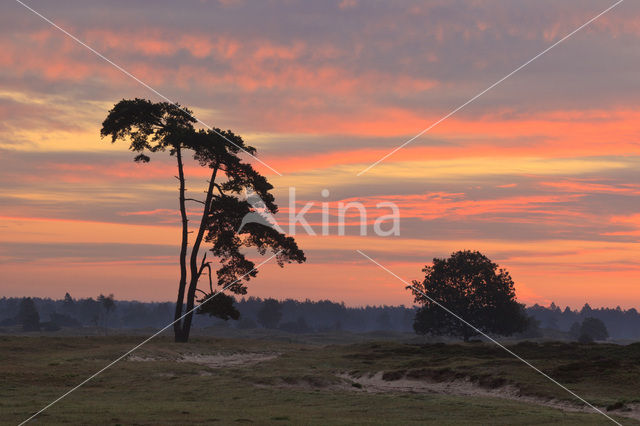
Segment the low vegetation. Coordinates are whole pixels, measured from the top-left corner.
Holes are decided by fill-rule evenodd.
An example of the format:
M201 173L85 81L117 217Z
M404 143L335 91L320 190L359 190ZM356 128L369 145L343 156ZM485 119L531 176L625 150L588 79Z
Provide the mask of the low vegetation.
M41 420L47 424L94 422L101 424L216 423L251 422L265 424L354 424L488 424L529 424L552 423L575 424L603 424L605 418L581 407L570 395L499 348L485 343L431 344L422 345L388 341L345 343L341 333L327 334L321 343L317 334L294 341L275 340L266 333L253 339L194 337L189 345L174 344L168 335L151 342L42 414ZM0 410L4 422L16 424L92 374L142 340L140 336L76 337L48 337L0 336L0 352L6 360L0 367ZM636 420L629 418L640 399L640 344L627 345L524 342L510 346L513 350L585 398L626 424L636 424ZM448 392L434 392L428 388L402 389L392 384L405 383L460 383L478 392L458 395L456 388Z

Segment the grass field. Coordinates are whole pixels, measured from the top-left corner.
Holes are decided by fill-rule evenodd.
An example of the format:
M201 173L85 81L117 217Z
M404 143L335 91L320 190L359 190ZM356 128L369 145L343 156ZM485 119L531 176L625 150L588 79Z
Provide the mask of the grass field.
M265 339L196 337L188 344L174 344L169 337L160 337L135 352L134 357L120 362L40 415L34 422L38 424L226 424L247 423L270 424L610 424L603 415L583 410L572 396L497 347L482 343L420 345L388 341L326 344ZM4 424L17 424L140 342L141 336L78 337L0 336L0 421ZM640 344L624 346L526 342L510 346L513 350L586 399L600 407L622 424L640 424L629 416L640 399Z

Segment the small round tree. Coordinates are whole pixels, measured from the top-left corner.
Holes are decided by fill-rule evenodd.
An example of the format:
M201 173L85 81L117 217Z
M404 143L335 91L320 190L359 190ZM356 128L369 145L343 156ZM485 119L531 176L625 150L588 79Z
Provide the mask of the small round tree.
M433 265L424 267L425 279L421 282L413 281L413 286L407 287L412 291L416 302L423 306L416 313L414 321L414 330L419 334L446 335L460 337L467 341L478 332L438 306L434 301L442 305L484 332L505 335L521 332L527 328L529 320L524 311L524 306L517 302L512 278L508 272L477 251L459 251L454 253L447 259L433 258Z
M100 294L97 299L97 302L101 305L104 310L104 332L107 336L108 328L108 318L111 311L115 310L116 305L115 304L114 295L110 294L109 296L105 296L102 294Z
M581 323L580 323L576 321L571 326L569 330L569 334L571 338L576 339L580 338L581 328Z
M579 341L586 343L592 342L598 340L605 340L609 337L607 329L603 321L599 319L593 317L589 317L584 319L580 327Z
M274 299L265 299L263 304L257 315L258 322L266 328L272 329L277 327L282 317L282 304L278 301Z
M34 302L32 298L28 297L29 298L23 298L20 304L19 311L17 317L18 323L22 325L22 331L40 331L40 317Z

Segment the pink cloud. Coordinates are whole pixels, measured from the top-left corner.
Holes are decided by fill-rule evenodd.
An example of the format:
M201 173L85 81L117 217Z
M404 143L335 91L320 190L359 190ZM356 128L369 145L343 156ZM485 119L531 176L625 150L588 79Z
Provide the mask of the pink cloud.
M540 185L552 188L558 191L580 193L601 193L627 195L640 195L640 185L632 184L623 184L615 185L605 184L581 180L563 180L565 181L553 182L540 182Z

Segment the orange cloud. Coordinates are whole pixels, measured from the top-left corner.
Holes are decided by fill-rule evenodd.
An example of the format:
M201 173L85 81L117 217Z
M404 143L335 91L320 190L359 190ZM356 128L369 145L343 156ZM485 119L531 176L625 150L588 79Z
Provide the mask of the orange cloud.
M197 60L210 56L227 61L230 69L225 70L208 66L183 63L176 67L167 65L149 64L145 57L131 59L122 65L134 75L152 86L176 84L184 88L208 86L224 87L226 91L231 84L246 92L264 89L292 90L296 89L314 91L320 94L353 95L368 93L383 85L394 93L409 93L428 90L437 84L434 80L374 71L355 72L333 65L304 65L297 60L302 53L333 54L333 49L319 49L297 41L290 45L280 45L267 41L245 43L225 37L213 37L207 34L172 34L164 30L146 28L133 32L117 32L101 29L92 29L77 33L79 37L98 50L104 52L134 53L146 56L171 56L182 50L189 51ZM34 45L28 48L15 44L9 44L0 57L0 65L10 68L12 72L39 72L48 80L80 81L99 76L113 83L122 83L125 77L109 65L93 57L88 61L84 55L76 57L79 48L61 36L53 37L51 31L40 31L29 35ZM62 51L58 50L52 56L51 43L66 46Z
M152 161L146 164L137 164L132 161L99 165L101 164L55 163L40 165L40 173L24 177L31 182L54 181L66 183L113 183L124 180L128 182L144 183L153 182L161 183L169 181L176 173L176 166L165 161ZM200 179L210 177L211 170L193 165L184 167L187 179Z
M566 203L579 200L581 196L573 194L569 195L521 195L481 200L473 200L465 199L464 193L453 193L436 192L432 193L405 195L394 195L350 198L332 202L327 205L329 217L336 220L338 212L338 203L345 203L354 202L361 203L371 215L377 213L377 204L383 202L392 202L398 206L402 219L415 218L423 220L444 219L453 221L486 215L492 220L506 220L499 215L515 214L520 213L523 217L511 219L518 221L531 221L549 223L556 218L574 219L587 217L585 213L557 207L561 203ZM309 214L322 214L323 207L321 202L315 202L309 210ZM359 213L355 208L346 212L345 217L359 217ZM289 207L285 206L280 209L284 220L289 213ZM297 201L298 210L309 201ZM388 209L381 208L379 214L389 214ZM536 220L531 219L535 215L539 216Z
M179 240L179 232L177 228L167 226L145 225L135 225L72 219L38 217L0 216L0 219L5 227L2 232L1 242L40 243L52 242L65 243L79 243L83 242L98 243L122 243L122 242L143 244L177 244Z
M557 111L519 119L497 119L490 117L481 117L474 119L449 118L421 138L451 141L451 145L424 146L419 138L389 157L385 162L414 161L426 161L481 157L537 157L548 158L588 156L633 155L640 154L637 142L640 137L640 130L637 125L640 120L640 112L629 110L613 111ZM275 118L271 121L278 124L273 132L325 134L327 138L341 139L348 145L350 136L398 137L397 142L388 147L343 149L325 153L266 156L262 159L277 169L290 173L348 164L369 164L380 159L412 136L407 131L418 131L437 119L418 117L416 112L397 110L385 112L379 111L369 118L365 118L366 112L350 117L335 116L293 117L283 123Z
M640 195L640 185L632 184L611 185L585 181L583 180L574 180L568 181L553 182L540 182L540 185L547 186L559 191L579 193L601 193L627 195Z

